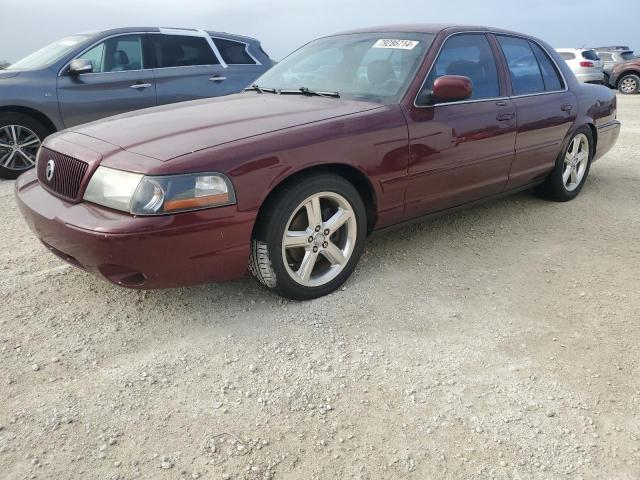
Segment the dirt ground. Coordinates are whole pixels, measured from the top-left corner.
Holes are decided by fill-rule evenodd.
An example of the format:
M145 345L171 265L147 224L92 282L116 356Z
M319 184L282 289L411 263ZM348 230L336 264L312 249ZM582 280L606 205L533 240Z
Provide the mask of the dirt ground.
M624 125L618 147L593 167L586 186L576 200L565 204L550 203L526 193L372 238L358 269L343 289L324 298L305 303L287 302L267 292L250 278L228 284L149 292L123 290L64 264L41 247L19 215L13 197L13 182L0 181L0 201L4 207L0 234L0 479L81 479L397 479L639 479L640 470L640 96L619 98L619 116Z

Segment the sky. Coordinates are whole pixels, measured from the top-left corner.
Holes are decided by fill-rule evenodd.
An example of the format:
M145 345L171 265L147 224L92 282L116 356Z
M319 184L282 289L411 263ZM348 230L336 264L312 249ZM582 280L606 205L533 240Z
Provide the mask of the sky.
M184 27L231 32L255 37L261 40L264 50L277 61L299 46L317 37L354 28L401 23L449 23L501 27L540 37L555 47L575 47L617 44L626 44L640 52L640 35L637 28L637 15L619 15L600 0L455 0L451 1L413 0L269 0L234 0L228 1L202 0L0 0L0 59L14 62L49 43L70 34L91 30L130 26Z

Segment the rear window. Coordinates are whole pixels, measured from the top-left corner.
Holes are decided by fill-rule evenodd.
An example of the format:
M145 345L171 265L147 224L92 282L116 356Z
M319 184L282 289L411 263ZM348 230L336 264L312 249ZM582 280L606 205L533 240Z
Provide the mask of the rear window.
M575 55L575 54L568 52L559 52L559 55L565 60L572 60L576 58Z
M591 50L587 50L582 52L582 57L585 59L595 61L601 60L600 59L598 55L595 51Z
M248 46L244 43L220 38L212 38L218 49L223 60L228 64L256 64L256 61L251 57L247 51Z
M219 63L207 41L203 37L172 35L151 35L151 39L158 68L175 67L181 67L207 65L214 65Z
M636 58L633 51L625 51L620 54L623 60L627 61L636 59Z

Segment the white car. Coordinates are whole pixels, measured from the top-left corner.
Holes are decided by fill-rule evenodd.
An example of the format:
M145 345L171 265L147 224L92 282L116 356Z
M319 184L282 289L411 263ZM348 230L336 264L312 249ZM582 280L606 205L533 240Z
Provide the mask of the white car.
M579 80L584 83L591 83L604 84L604 80L603 63L598 55L594 50L590 49L560 48L556 50L559 54L566 62Z

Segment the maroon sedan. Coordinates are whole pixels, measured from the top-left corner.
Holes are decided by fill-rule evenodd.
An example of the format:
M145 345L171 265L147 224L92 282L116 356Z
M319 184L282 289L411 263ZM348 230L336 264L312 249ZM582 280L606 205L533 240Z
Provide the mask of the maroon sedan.
M547 197L561 202L573 199L584 185L591 163L609 151L619 135L615 96L607 87L579 84L567 66L546 43L525 35L495 29L412 25L365 29L319 39L304 46L271 69L243 94L166 106L114 117L55 134L46 140L38 156L37 169L21 176L16 185L19 206L34 232L51 251L71 263L123 286L139 288L170 287L236 279L250 270L260 282L284 296L303 300L327 294L342 284L355 269L368 233L438 212L535 186Z

